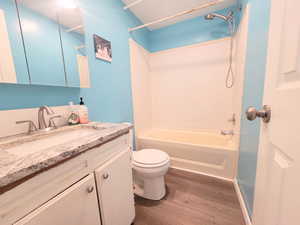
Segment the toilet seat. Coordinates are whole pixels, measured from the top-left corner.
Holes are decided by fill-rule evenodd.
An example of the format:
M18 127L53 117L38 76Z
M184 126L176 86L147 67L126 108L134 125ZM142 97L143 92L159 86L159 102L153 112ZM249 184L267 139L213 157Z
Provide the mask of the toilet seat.
M156 149L146 149L142 150L133 152L132 161L133 165L139 167L145 168L149 168L160 167L165 165L169 163L170 159L168 155L164 152Z

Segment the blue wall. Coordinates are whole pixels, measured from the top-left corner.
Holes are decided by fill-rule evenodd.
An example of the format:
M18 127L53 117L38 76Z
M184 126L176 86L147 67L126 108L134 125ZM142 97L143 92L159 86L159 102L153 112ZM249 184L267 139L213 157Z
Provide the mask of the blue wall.
M204 21L203 17L190 20L157 30L150 32L146 29L129 33L127 28L142 24L136 18L122 9L123 5L119 0L104 0L100 1L96 0L91 1L87 0L83 0L82 5L85 10L86 20L86 28L87 36L91 36L95 33L112 42L113 55L113 59L112 63L104 62L96 59L93 50L93 40L89 39L87 44L88 46L88 54L91 72L93 75L91 80L92 88L81 91L82 95L86 98L86 102L90 110L90 116L92 120L109 121L113 122L128 121L132 121L133 114L132 109L131 84L130 77L130 64L128 40L130 37L134 39L149 51L155 51L187 45L220 38L227 36L227 24L220 20ZM228 10L224 10L219 13L227 13Z
M57 106L63 105L67 105L69 101L77 102L80 95L80 89L78 88L55 87L43 86L34 85L34 86L15 84L0 84L0 110L6 110L26 108L31 108L38 107L42 105Z
M207 41L214 40L222 38L229 36L228 28L228 24L224 21L219 19L209 20L205 20L203 16L202 17L198 17L188 20L171 25L166 27L151 31L149 37L149 50L152 52L173 48L185 46ZM224 14L228 14L229 8L224 10L218 11L218 13Z
M249 0L250 6L249 28L246 61L246 68L244 86L244 92L242 113L250 106L254 106L258 109L262 108L262 104L264 85L268 36L269 17L270 5L270 0ZM246 119L244 112L241 123L240 152L238 170L238 182L250 215L252 215L253 208L254 192L256 173L257 157L260 129L260 120L256 120L251 122ZM246 0L242 0L244 6L247 2Z
M83 89L81 93L85 98L85 102L89 108L91 120L112 122L131 121L133 120L130 72L130 67L129 46L128 42L130 37L134 39L140 44L148 49L148 39L147 41L148 30L145 29L140 31L134 32L130 35L128 28L141 24L141 22L128 12L123 10L123 3L119 0L81 0L82 6L85 15L87 39L87 54L89 58L91 77L91 83L92 87L89 89ZM106 39L111 41L113 58L111 63L99 60L95 58L93 39L92 37L94 33Z

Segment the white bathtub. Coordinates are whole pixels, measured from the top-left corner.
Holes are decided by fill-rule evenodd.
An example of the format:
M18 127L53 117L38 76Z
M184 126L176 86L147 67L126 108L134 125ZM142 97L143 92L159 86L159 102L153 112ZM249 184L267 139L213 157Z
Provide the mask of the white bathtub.
M231 138L233 137L227 137L214 133L198 132L163 130L150 130L141 135L138 135L136 139L138 149L153 148L162 150L168 153L172 160L171 165L176 168L183 169L206 174L224 178L233 179L235 175L238 154L237 149Z

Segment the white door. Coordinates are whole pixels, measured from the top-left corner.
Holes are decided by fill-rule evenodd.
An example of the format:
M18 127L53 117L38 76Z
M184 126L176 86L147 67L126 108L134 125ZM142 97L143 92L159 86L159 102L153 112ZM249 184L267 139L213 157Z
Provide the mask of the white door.
M300 0L272 0L271 13L267 67L267 71L265 85L264 103L272 107L272 115L270 123L263 125L261 133L256 182L253 222L254 225L300 225L300 160L300 12Z
M98 190L101 213L102 225L129 225L133 222L135 215L134 201L133 188L132 176L131 161L131 152L127 150L121 153L112 159L95 171L96 175L96 181Z
M13 225L101 225L99 210L94 177L90 175L72 186L56 197L40 207L27 216Z

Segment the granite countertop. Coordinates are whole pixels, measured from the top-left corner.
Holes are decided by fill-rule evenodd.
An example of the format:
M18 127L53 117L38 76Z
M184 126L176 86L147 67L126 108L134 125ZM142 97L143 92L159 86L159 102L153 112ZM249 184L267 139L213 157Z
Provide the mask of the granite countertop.
M72 158L96 146L98 146L126 133L132 128L132 125L127 123L120 124L102 123L93 122L85 125L67 126L43 133L38 132L31 135L20 135L4 138L0 138L0 194L6 191L2 191L12 184L45 170L64 161ZM44 146L39 150L30 151L30 148L24 148L36 141L47 141L48 136L50 138L56 135L67 133L68 132L77 132L80 136L71 140L70 138L68 139L61 138L59 142L52 143L49 147ZM80 131L84 128L83 132Z

